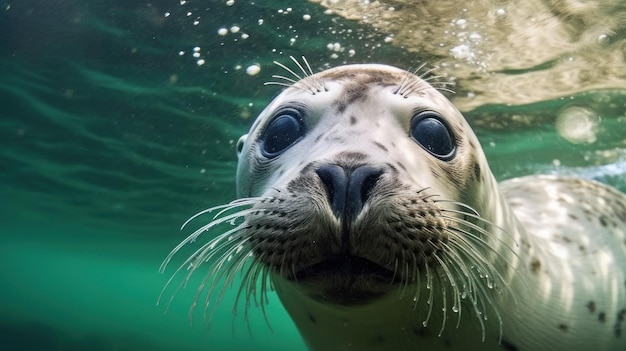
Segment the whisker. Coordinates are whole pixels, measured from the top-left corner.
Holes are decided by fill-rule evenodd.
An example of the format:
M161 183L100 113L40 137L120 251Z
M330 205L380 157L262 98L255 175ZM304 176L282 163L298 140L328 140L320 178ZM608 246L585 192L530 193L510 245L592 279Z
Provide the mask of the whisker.
M515 293L497 269L489 262L485 260L481 254L477 252L469 246L454 242L449 242L455 246L458 251L456 252L464 252L475 264L476 269L478 269L478 277L474 274L470 274L471 278L478 282L481 280L486 280L487 284L487 288L491 290L499 286L503 286L507 289L509 294L513 296L515 305L517 305ZM486 306L485 299L492 308L496 315L500 323L500 338L502 335L502 321L499 312L495 307L495 303L490 294L485 288L484 284L475 283L472 285L476 288L475 293L479 293L474 296L479 300L481 305ZM482 319L487 320L486 308L482 311L483 315ZM495 282L501 282L496 286Z
M299 81L303 79L303 78L291 69L285 65L277 61L273 61L273 63L277 65L293 75Z
M427 304L429 305L427 314L426 318L423 322L423 326L426 328L432 312L433 306L433 289L434 291L433 282L433 278L430 272L428 263L426 261L425 265L426 275L427 280L426 287L429 291L429 296L427 300Z
M298 81L291 78L280 75L272 75L272 78L282 79L293 84L297 83ZM267 85L272 83L274 82L266 82L265 85ZM273 83L277 83L279 82L275 82Z
M468 294L471 294L471 290L468 293L468 289L473 289L472 284L465 279L470 277L470 273L465 263L457 253L453 250L446 244L442 244L447 251L444 254L447 256L452 256L451 259L446 260L450 263L449 268L451 272L453 269L456 274L452 275L458 277L462 284L462 288L463 292L459 293L458 284L457 285L454 302L452 309L454 312L458 313L456 328L460 327L460 323L462 315L462 303L461 299Z
M402 281L399 287L400 299L402 299L406 290L408 284L409 270L405 255L405 251L401 249L401 262L405 263L401 267L402 271L401 273Z
M413 255L416 269L415 268L417 278L416 281L416 292L413 298L414 300L414 311L417 307L417 305L420 297L422 285L421 287L421 276L420 272L417 271L417 260L415 256L416 255Z
M482 332L482 340L484 341L486 332L483 317L485 312L484 311L486 307L482 296L485 292L479 279L476 276L465 264L462 265L458 264L456 266L464 272L463 274L468 278L467 283L467 287L463 294L469 298L475 315L479 322ZM445 245L448 249L447 253L454 253L457 258L454 262L464 262L464 260L456 253L455 248ZM458 248L463 250L464 248Z
M235 208L241 206L253 205L259 201L266 199L261 197L254 198L243 198L235 200L227 204L212 207L201 211L197 213L184 222L180 229L183 230L186 226L189 223L198 217L207 213L209 213L219 209L224 209L227 211ZM224 212L219 212L217 216Z
M234 241L227 241L216 247L216 245L226 237L231 236L231 234L235 234L245 228L244 224L242 224L222 234L203 245L187 258L176 270L170 277L161 291L157 300L157 305L159 305L164 293L181 270L186 267L188 271L189 271L181 282L177 287L170 298L166 306L166 313L178 291L186 285L192 275L199 266L203 260L209 259L229 245L234 245ZM213 253L206 255L207 251L213 250Z
M480 215L475 209L468 205L458 201L442 199L436 199L438 200L433 200L437 203L446 203L453 204L471 211L471 213L477 217L480 217L482 220L482 216L481 218ZM460 212L458 213L466 215L468 213L464 212ZM447 210L449 209L444 209Z
M503 239L498 236L496 236L480 227L479 227L472 223L458 218L444 215L441 216L441 217L450 221L464 225L478 232L481 236L475 234L467 230L453 226L449 226L449 228L459 233L463 234L477 242L488 248L491 253L496 253L498 257L508 262L492 243L487 242L482 236L489 237L491 237L506 248L510 252L515 255L515 257L521 260L521 258L515 250L506 243Z
M438 334L440 338L445 327L446 322L447 318L447 303L446 288L446 284L441 284L442 290L442 302L443 306L442 309L443 313L442 322L441 328ZM439 264L443 269L450 283L454 290L455 290L454 286L455 282L450 273L448 269L446 264L436 255L438 254L433 253L433 257L437 260Z
M432 87L436 89L437 90L442 92L446 92L451 94L455 94L457 93L453 90L445 87L434 86Z
M292 87L297 88L299 87L294 87L293 84L289 83L272 81L262 83L265 85L276 85L288 88ZM300 90L307 91L303 89L302 89Z
M414 76L417 76L417 72L423 68L427 63L423 63L413 71L410 69L405 71L406 73L397 89L393 93L406 97L415 91L416 84L418 85L422 83L421 80L414 79Z
M437 67L431 67L424 72L420 73L418 77L423 80L427 81L430 78L426 78L427 75L437 70L439 68ZM422 64L424 65L420 66L420 69L424 67L427 64ZM418 72L415 72L415 74L416 76Z
M466 253L477 263L481 263L488 268L488 271L496 273L501 281L505 281L498 271L488 259L484 257L484 254L478 251L470 244L463 238L459 238L460 242L454 240L450 240L450 244L454 245L460 249L465 253ZM503 262L507 262L504 256L498 255ZM462 242L466 245L461 245ZM493 283L490 284L493 285Z
M159 273L164 273L166 267L169 263L174 255L183 247L191 242L195 241L199 235L203 233L216 226L234 219L236 219L257 211L262 211L264 210L246 209L226 216L212 221L193 232L193 233L179 243L175 248L171 250L162 263L159 269ZM225 236L222 234L217 237L217 238L210 241L212 243L216 243L215 240L218 239L222 240Z
M290 58L300 69L303 74L305 78L310 76L308 72L306 71L305 70L298 60L293 57L294 56L290 56ZM302 57L304 60L306 63L306 59L303 58L305 57ZM309 67L309 72L310 70L310 65ZM307 65L308 67L308 63L307 61Z

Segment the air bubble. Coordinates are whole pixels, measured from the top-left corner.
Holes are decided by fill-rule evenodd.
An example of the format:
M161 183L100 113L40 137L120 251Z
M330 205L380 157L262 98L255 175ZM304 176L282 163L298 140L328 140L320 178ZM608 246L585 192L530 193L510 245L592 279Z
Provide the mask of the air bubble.
M495 14L496 18L497 18L501 20L507 17L507 12L506 10L502 8L499 8L495 10Z
M256 64L250 66L246 69L246 73L251 76L257 75L260 71L261 69L260 65Z
M454 23L456 26L462 29L466 28L467 24L467 21L464 19L457 19Z
M592 108L581 106L569 106L560 111L557 115L555 126L558 134L565 139L572 143L576 144L585 143L589 144L595 142L597 138L598 127L601 121L600 117Z
M450 55L456 59L467 59L473 56L470 48L468 46L463 44L455 47L450 50Z
M596 37L596 42L599 44L607 44L610 40L610 35L605 33L598 35L597 39Z
M476 33L472 33L469 35L469 39L474 42L480 41L482 38L482 36L480 34Z

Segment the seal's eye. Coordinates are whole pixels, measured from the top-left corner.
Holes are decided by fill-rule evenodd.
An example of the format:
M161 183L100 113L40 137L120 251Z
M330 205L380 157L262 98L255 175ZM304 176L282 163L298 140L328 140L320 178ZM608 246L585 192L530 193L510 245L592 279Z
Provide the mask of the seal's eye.
M261 150L265 157L272 158L277 156L295 143L304 136L304 131L303 120L301 112L292 108L286 108L279 111L265 129L261 138L263 142Z
M426 111L419 113L412 118L410 129L410 136L426 150L434 156L445 161L450 160L454 155L456 148L453 136L448 127L442 120L440 115L431 111Z

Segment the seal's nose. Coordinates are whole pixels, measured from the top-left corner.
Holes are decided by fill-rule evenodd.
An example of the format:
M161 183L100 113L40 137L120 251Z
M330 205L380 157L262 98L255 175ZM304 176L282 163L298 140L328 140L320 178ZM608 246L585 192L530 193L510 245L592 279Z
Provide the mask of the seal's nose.
M361 211L373 188L383 173L381 169L368 166L362 166L351 169L347 169L341 166L329 164L320 166L316 171L324 186L332 209L336 217L344 220L348 223L352 222L358 215Z

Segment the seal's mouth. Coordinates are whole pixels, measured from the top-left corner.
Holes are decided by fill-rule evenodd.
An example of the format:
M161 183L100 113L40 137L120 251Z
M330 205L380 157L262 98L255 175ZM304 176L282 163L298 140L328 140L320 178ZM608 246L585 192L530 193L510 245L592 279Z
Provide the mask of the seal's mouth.
M395 284L399 283L400 279L391 270L364 258L348 255L339 255L312 265L297 271L291 280L296 283L305 286L310 297L328 303L332 303L340 305L357 305L364 304L377 299L387 294Z

